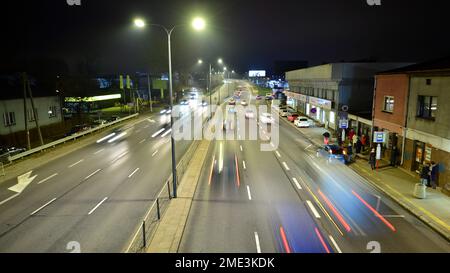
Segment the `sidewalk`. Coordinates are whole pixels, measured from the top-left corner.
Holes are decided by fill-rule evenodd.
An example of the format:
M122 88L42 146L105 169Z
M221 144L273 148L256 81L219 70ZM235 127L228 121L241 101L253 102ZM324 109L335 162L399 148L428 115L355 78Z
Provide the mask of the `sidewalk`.
M418 199L413 196L414 185L419 182L419 177L398 167L396 168L388 166L388 162L382 161L378 170L372 171L365 156L357 157L357 161L349 166L349 167L372 183L375 187L389 196L404 208L427 224L437 232L449 240L450 240L450 198L438 189L427 188L427 195L426 199ZM317 146L323 146L323 132L329 131L324 128L318 127L312 128L297 128L302 134L309 138L312 143Z
M164 214L159 224L147 250L147 253L177 253L188 217L195 192L203 166L205 160L209 149L210 141L203 140L198 147L189 165L188 170L183 177L178 188L178 196L170 202L170 204L167 210Z

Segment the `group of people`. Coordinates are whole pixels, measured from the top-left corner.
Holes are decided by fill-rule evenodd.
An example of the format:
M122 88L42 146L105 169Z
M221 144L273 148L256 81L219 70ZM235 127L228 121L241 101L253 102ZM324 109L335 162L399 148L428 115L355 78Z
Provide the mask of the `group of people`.
M350 129L347 135L347 139L345 144L343 141L341 136L338 137L339 145L342 146L348 147L350 146L354 149L356 154L363 152L365 148L369 143L368 142L368 138L364 133L360 136L358 136L354 130L355 129Z
M431 164L425 163L427 162L424 163L420 172L420 180L422 184L428 187L433 187L431 188L436 189L437 185L438 167L438 163L437 165L434 161L430 161Z

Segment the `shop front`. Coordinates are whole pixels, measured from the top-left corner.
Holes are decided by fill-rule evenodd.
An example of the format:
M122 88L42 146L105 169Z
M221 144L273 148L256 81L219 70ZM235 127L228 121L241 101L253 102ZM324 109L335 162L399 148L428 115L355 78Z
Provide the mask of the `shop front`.
M314 97L309 97L309 106L306 106L310 108L310 112L309 116L314 119L318 122L323 125L327 128L330 127L331 129L335 129L335 114L333 110L332 112L332 102L328 100L318 98ZM333 112L333 114L330 113ZM333 120L330 119L333 118Z

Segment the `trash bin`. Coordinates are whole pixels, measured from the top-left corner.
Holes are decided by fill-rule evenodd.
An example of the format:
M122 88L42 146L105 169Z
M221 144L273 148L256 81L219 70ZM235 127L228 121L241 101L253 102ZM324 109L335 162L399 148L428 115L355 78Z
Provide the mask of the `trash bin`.
M414 189L414 194L413 192L414 197L421 199L425 199L426 197L426 185L424 185L421 183L416 183Z

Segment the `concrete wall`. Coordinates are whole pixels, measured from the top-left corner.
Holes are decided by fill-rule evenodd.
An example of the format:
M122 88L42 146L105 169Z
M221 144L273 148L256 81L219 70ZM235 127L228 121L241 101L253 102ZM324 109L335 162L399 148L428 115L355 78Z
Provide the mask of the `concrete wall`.
M12 100L4 100L0 101L0 135L6 135L14 133L25 130L24 114L24 110L23 99L16 99ZM60 105L59 98L55 96L56 97L44 97L34 98L34 103L37 110L38 116L38 121L40 126L44 126L62 122ZM5 126L3 120L3 114L6 112L14 112L16 124L11 126ZM50 107L56 107L56 117L49 117L49 111ZM35 122L30 122L27 118L29 129L35 128ZM30 99L27 99L27 108L30 109L32 108Z
M408 116L408 128L419 130L443 138L450 139L450 109L449 105L450 99L450 75L448 76L411 76L410 85L410 94ZM416 117L418 95L434 96L438 96L438 107L435 120L428 120ZM426 85L426 79L431 79L431 85Z

